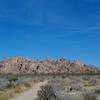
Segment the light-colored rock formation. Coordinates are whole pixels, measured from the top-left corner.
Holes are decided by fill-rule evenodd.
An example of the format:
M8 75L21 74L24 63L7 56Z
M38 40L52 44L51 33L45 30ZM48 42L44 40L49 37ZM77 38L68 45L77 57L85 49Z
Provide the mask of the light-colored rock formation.
M34 60L27 58L16 56L17 57L9 58L4 58L0 63L0 73L45 73L43 74L50 73L88 73L88 72L92 73L96 73L100 71L100 69L93 66L91 66L84 64L79 60L74 60L76 61L71 62L63 58L56 60L54 60L50 58L43 60Z

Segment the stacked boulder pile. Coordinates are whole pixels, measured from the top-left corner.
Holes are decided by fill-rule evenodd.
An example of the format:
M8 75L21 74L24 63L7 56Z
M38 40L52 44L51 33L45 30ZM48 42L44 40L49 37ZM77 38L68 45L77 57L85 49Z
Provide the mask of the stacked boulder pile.
M66 58L61 58L57 60L54 60L50 58L43 60L35 60L28 58L17 56L16 57L10 58L5 58L1 61L0 62L0 73L41 73L45 74L50 73L96 73L100 72L100 69L94 66L87 65L82 63L80 60L71 61L64 59Z

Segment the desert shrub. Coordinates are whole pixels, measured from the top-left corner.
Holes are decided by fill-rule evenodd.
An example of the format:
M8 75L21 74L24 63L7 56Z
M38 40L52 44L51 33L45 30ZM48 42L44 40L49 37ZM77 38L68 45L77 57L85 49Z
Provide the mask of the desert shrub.
M54 75L51 77L56 78L56 76Z
M14 75L13 77L13 75L9 77L8 80L9 82L13 82L14 80L14 82L18 80L18 77Z
M17 83L18 86L23 85L26 87L31 87L31 83L27 82L29 81L22 80L18 80Z
M88 76L83 76L82 79L88 81L90 80L90 77Z
M83 93L83 99L86 100L97 100L95 94L91 93Z
M24 85L26 87L31 87L31 83L27 82L25 82Z
M82 91L83 90L81 86L72 86L70 89L70 91Z
M63 94L64 96L64 92L61 91L65 91L66 86L66 82L62 79L58 78L51 80L47 83L53 88L54 93L60 97L61 99L62 97Z
M42 86L40 91L38 91L38 98L35 100L60 100L55 94L53 88L49 85L45 85L47 86Z
M42 80L34 80L36 79L30 81L33 83L36 83L44 81Z
M8 81L4 79L0 79L0 91L4 91L6 88L7 83L8 85Z
M88 83L90 86L95 86L97 82L96 81L96 80L92 78Z
M100 94L100 88L99 88L95 90L96 95L97 94Z
M6 87L9 88L14 88L18 85L14 82L9 82Z
M1 87L0 85L0 91L4 91L6 89L6 85L2 85Z
M66 75L62 75L62 78L65 79L66 77Z

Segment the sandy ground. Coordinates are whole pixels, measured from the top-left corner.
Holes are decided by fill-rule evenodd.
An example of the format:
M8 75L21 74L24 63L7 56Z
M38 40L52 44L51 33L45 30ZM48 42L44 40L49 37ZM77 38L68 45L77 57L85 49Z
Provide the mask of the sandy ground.
M38 83L35 85L29 90L22 93L21 94L20 96L10 99L12 100L35 100L36 99L38 90L40 90L40 87L46 84L48 82L44 81L46 82L42 82Z
M46 84L48 82L47 81L41 82L40 82L36 84L29 90L22 93L20 93L22 94L17 97L10 99L11 100L35 100L37 97L37 93L39 89L40 91L40 87ZM77 98L75 99L75 97L72 97L70 98L73 100L84 100L80 97L76 97ZM100 100L100 96L98 94L97 99L98 100ZM66 99L67 98L63 99L66 100ZM81 98L82 99L80 99L80 98Z

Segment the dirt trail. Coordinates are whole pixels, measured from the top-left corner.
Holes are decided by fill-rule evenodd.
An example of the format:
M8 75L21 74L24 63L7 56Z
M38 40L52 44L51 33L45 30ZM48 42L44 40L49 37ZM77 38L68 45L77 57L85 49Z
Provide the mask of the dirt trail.
M40 90L40 87L46 84L48 82L46 81L44 82L40 82L33 86L30 90L26 91L19 96L15 98L10 99L12 100L35 100L36 99L38 90Z

